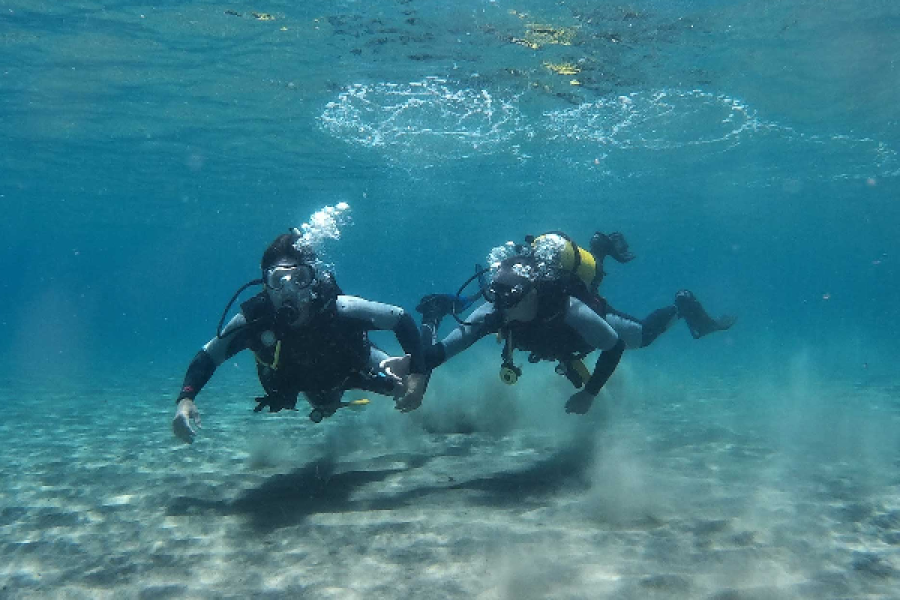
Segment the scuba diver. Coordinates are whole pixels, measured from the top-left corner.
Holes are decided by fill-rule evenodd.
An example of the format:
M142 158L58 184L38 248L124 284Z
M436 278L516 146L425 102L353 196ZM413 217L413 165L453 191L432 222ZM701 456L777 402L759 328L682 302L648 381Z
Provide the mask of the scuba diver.
M521 261L520 273L530 272L528 280L512 284L539 295L537 319L570 318L560 310L559 298L568 297L581 303L575 313L588 320L579 313L582 306L599 316L616 334L623 348L634 349L648 346L680 318L684 320L695 340L714 332L729 329L737 319L730 316L711 318L691 291L682 290L677 293L673 304L656 310L642 320L616 310L599 294L598 289L604 275L603 262L607 255L622 264L635 259L624 236L617 232L606 234L597 231L590 241L590 252L579 247L571 238L558 231L536 237L528 236L525 244L509 243L492 251L491 262L502 256L490 285L486 283L488 270L476 265L476 273L465 282L456 295L429 295L422 298L416 309L423 315L421 328L429 368L442 363L486 333L483 320L490 322L498 308L502 312L518 293L508 294L509 262ZM499 326L500 336L506 339L500 378L507 383L515 383L522 371L512 363L512 350L516 348L532 350L529 362L550 359L558 360L556 371L567 378L577 388L596 393L602 374L600 362L613 360L602 353L593 375L589 372L582 361L591 350L572 342L570 331L544 331L547 338L559 335L560 339L541 339L541 345L558 347L553 351L525 347L530 342L517 339L514 326L512 343ZM441 342L437 342L436 334L441 321L449 313L459 322L459 327ZM480 296L487 301L465 321L458 316ZM470 297L462 296L463 291L477 278L480 291ZM557 313L547 308L555 304Z
M621 264L629 262L635 258L623 234L616 232L608 234L597 232L591 238L589 252L579 246L563 232L552 232L538 237L528 236L524 245L509 243L502 249L512 254L534 254L548 278L554 278L570 293L596 310L617 332L625 341L628 349L647 347L680 318L684 320L693 338L698 339L714 332L729 329L736 321L736 317L726 315L718 318L711 317L693 293L685 289L676 293L673 304L653 311L642 320L615 309L599 293L599 286L606 274L603 268L604 259L609 256ZM471 277L457 295L429 295L422 298L416 309L423 315L423 326L435 331L443 317L449 314L456 317L482 295L480 291L467 298L461 296L462 292L476 277ZM486 270L476 265L480 289L486 289Z
M394 396L397 408L403 412L414 410L421 404L426 385L424 355L419 331L411 315L401 308L343 294L332 273L316 269L317 258L314 249L304 242L299 231L295 229L289 233L278 236L264 252L261 262L262 278L247 283L236 292L220 320L216 336L203 346L190 363L179 396L172 430L183 442L192 443L196 433L192 425L200 426L200 416L193 400L221 363L243 350L250 349L256 358L258 376L266 395L256 399L255 413L268 406L270 412L295 408L299 393L304 393L312 408L309 418L317 423L344 407L366 402L341 402L345 390L358 389ZM367 332L373 330L392 330L404 351L408 374L398 375L391 370L389 356L369 341ZM222 328L228 310L244 289L262 283L264 289L241 305L240 311Z
M499 264L490 284L482 291L487 301L480 306L447 337L426 349L426 363L429 370L445 362L490 333L497 333L504 342L501 377L505 383L515 384L522 370L512 362L515 349L530 351L529 362L535 363L544 360L558 361L563 366L578 361L581 390L569 397L565 407L567 413L584 414L590 409L595 397L616 369L626 345L607 321L592 308L570 293L555 280L543 276L533 256L524 253L504 258ZM423 327L423 336L436 330L439 319L434 321L432 309L441 308L427 296L419 306L429 314ZM592 374L588 371L580 360L595 350L601 351Z

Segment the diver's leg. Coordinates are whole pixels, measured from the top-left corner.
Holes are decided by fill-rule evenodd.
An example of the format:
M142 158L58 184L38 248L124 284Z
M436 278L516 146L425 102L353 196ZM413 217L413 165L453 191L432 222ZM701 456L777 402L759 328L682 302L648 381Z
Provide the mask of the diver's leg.
M643 321L641 347L645 347L649 345L662 334L666 332L678 319L678 312L676 306L668 306L656 310L650 313Z
M655 310L642 320L608 307L604 317L624 340L628 349L647 347L662 334L669 330L678 318L684 318L693 338L698 339L713 332L729 329L737 319L728 315L715 319L708 315L694 295L685 289L676 294L675 304Z
M655 310L643 320L641 320L608 306L604 317L617 333L624 340L627 349L643 348L649 345L660 335L669 329L678 318L678 311L674 305Z

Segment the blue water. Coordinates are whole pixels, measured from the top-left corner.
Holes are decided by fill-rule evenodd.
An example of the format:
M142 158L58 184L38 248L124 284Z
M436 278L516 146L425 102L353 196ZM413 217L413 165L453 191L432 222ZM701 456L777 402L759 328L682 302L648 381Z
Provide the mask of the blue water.
M900 199L900 122L896 108L900 77L900 6L888 0L825 3L809 1L646 1L624 4L603 1L309 2L143 4L6 0L0 3L0 291L0 378L16 410L26 410L33 395L77 389L56 411L81 410L110 389L141 392L128 401L169 412L187 362L210 336L232 291L257 274L259 257L270 240L325 206L347 201L353 218L326 250L345 291L411 308L424 293L453 291L494 245L557 228L586 243L593 231L623 231L638 259L626 265L609 264L603 293L620 309L640 316L671 302L676 290L689 287L713 311L740 317L733 330L697 342L679 325L651 348L626 356L630 378L695 384L714 378L778 415L773 390L804 382L802 389L889 389L897 384ZM249 377L219 376L244 396L256 394L255 382ZM495 378L494 346L484 341L482 369ZM167 416L150 435L169 443ZM455 367L463 379L474 380L473 371Z

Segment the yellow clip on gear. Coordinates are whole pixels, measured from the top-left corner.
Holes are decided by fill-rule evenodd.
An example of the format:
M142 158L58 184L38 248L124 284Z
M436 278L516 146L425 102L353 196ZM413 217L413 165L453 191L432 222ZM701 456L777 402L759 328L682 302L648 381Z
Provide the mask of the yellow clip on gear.
M364 398L362 399L354 400L346 402L346 406L352 410L362 410L370 403L369 399Z
M569 362L569 367L573 369L578 375L583 383L586 384L590 378L591 374L581 358L577 360L573 360Z
M267 363L260 358L258 354L254 353L254 356L257 362L273 370L277 370L280 362L280 354L282 343L280 339L276 342L274 355L272 363Z

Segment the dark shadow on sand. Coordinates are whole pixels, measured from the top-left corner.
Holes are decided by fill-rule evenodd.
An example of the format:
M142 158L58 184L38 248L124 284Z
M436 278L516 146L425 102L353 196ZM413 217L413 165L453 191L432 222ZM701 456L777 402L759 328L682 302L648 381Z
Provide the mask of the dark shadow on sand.
M403 468L337 471L338 463L327 458L309 464L294 472L273 477L257 488L248 490L233 500L212 500L185 496L174 498L167 509L167 516L210 515L222 516L245 515L251 519L253 527L263 530L270 530L300 524L311 514L374 510L388 510L404 506L409 498L424 493L418 491L388 496L376 499L351 500L352 491L368 484L380 481L392 475L407 470Z
M479 492L467 500L471 504L501 508L533 504L561 492L584 491L590 487L590 467L593 461L593 443L589 440L581 440L571 445L562 447L546 458L524 469L500 472L449 486L451 490L472 490Z
M248 490L233 500L214 500L184 496L173 498L167 509L168 516L212 515L225 516L246 515L254 528L266 531L301 524L309 515L323 513L358 512L372 510L393 510L407 506L415 499L417 506L424 502L446 503L448 493L454 493L463 504L498 508L513 507L538 503L559 492L581 491L590 487L589 470L593 455L590 444L581 443L559 449L547 458L525 468L513 471L503 471L461 481L451 478L446 485L430 485L362 499L352 499L353 492L363 486L381 481L392 475L425 466L429 459L422 459L406 468L370 469L339 471L339 464L329 459L313 462L294 472L273 477L258 487Z

